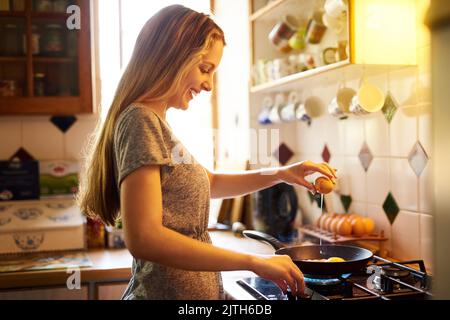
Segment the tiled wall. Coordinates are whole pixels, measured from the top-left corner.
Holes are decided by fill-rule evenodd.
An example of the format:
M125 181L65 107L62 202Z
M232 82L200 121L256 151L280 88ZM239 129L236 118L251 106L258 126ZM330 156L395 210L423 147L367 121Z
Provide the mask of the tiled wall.
M37 160L79 160L83 157L81 152L89 136L93 131L96 125L97 117L93 115L76 115L78 116L60 117L0 117L0 159L7 160L19 154L19 158L29 156Z
M432 243L433 217L431 205L432 195L431 169L433 157L431 135L431 111L429 57L430 45L419 48L419 66L398 68L400 67L373 66L364 68L368 81L378 86L391 100L391 117L388 116L386 103L382 111L363 116L350 115L347 119L341 120L330 115L326 107L336 94L339 76L335 79L327 79L327 84L308 89L311 95L319 97L323 103L322 113L310 123L298 122L296 126L296 135L287 134L287 129L281 126L281 140L288 148L287 156L291 150L293 154L286 163L307 159L319 162L327 161L338 170L339 181L338 188L332 195L330 211L356 213L371 217L376 221L377 231L383 230L388 239L386 246L391 257L402 259L424 259L427 266L432 269ZM320 209L303 188L298 188L303 221L309 223L315 221L320 214ZM358 90L362 68L354 68L346 73L346 86Z

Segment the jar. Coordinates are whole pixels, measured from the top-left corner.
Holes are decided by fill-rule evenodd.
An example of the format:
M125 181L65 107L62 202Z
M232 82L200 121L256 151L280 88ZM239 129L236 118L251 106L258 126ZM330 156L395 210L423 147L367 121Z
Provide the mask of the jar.
M12 0L12 10L15 11L24 11L25 9L25 0Z
M49 0L35 0L34 3L35 7L35 11L40 12L48 12L52 11L52 2Z
M55 56L59 56L63 54L64 48L63 35L63 31L61 25L57 24L50 24L46 26L45 33L46 34L43 45L43 50L45 54Z
M41 37L37 30L37 26L35 25L32 26L31 42L31 46L32 54L35 55L39 55L40 53L40 37ZM25 33L23 37L23 42L24 54L28 53L27 52L27 38Z
M45 81L45 74L41 73L36 73L34 76L34 96L45 96L45 86L46 88Z
M19 89L18 84L16 80L0 80L0 96L3 97L11 97L18 96L19 94Z
M0 11L10 11L10 5L9 0L0 0Z
M4 45L3 54L12 56L19 55L21 54L22 50L20 46L20 35L21 37L20 31L18 25L14 24L6 24L3 31L4 33Z
M327 28L324 24L322 19L323 15L323 11L316 11L314 14L312 19L310 20L306 29L305 40L310 43L312 44L316 44L320 43L322 39Z
M53 3L53 11L56 12L66 12L68 5L68 1L66 0L55 0Z

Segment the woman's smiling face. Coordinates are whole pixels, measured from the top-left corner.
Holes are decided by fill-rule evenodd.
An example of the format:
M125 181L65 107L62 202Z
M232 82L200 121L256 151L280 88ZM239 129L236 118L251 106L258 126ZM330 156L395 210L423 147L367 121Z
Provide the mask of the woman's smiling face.
M169 99L168 104L169 106L186 110L188 107L190 101L203 90L210 91L213 89L213 81L215 72L221 60L224 46L222 41L214 41L210 49L203 55L201 60L185 77L180 86L180 91L175 95Z

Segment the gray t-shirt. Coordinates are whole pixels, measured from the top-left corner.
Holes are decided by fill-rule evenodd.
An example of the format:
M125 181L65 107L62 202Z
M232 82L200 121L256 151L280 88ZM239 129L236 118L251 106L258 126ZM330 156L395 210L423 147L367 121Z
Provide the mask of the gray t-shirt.
M210 199L209 181L205 169L198 163L173 134L168 124L149 108L139 104L132 104L123 111L116 124L114 134L115 173L118 187L128 174L145 165L160 165L163 215L163 225L185 235L203 242L212 243L207 231ZM122 299L166 299L170 300L181 299L188 300L203 299L223 299L222 281L219 272L203 272L182 270L151 262L133 258L132 277Z

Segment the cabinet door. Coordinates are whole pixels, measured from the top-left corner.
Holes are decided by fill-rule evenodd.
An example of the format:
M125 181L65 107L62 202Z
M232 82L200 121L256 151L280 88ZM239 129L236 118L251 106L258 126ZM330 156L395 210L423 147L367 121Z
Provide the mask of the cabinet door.
M125 283L121 283L101 284L97 285L98 300L120 300L127 287L128 283L126 281Z
M82 113L92 113L92 82L91 67L90 0L51 0L45 1L23 0L25 5L21 8L4 6L0 8L0 32L2 39L0 46L0 114L11 115L26 115L30 114L47 115L70 115Z
M46 288L40 289L16 290L0 291L0 300L88 300L88 286L81 286L81 288L79 289L70 290L65 287Z

